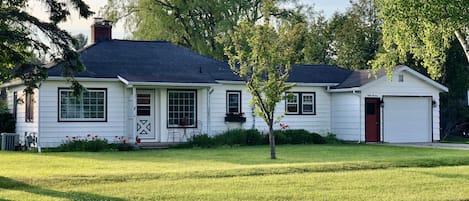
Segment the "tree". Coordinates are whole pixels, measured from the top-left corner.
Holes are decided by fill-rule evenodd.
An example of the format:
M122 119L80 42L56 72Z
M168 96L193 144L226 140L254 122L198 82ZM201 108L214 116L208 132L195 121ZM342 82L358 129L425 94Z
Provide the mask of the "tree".
M196 1L174 0L129 0L123 1L113 0L109 0L103 11L106 17L112 21L125 20L126 27L132 34L132 39L147 40L165 40L191 49L200 54L217 59L224 59L223 44L217 43L216 38L224 35L235 26L241 19L251 22L256 22L261 18L260 7L262 4L262 0L214 0ZM273 15L281 17L287 17L292 16L293 11L281 9L277 9Z
M405 63L408 59L409 55L419 63L426 68L428 72L433 79L440 78L443 74L443 65L446 60L446 52L451 46L452 41L457 38L466 56L466 58L469 62L468 28L469 20L469 1L462 0L376 0L376 4L379 10L378 16L383 19L382 32L383 30L383 44L384 52L378 54L376 58L372 63L374 69L385 67L390 72L393 67L398 64Z
M14 1L0 1L0 77L3 82L18 77L22 79L27 87L26 91L31 93L33 88L37 88L37 82L45 79L47 75L42 67L40 63L34 62L33 58L37 58L46 55L50 58L50 61L63 64L64 69L62 75L71 79L73 88L79 88L79 84L73 78L74 73L83 70L83 66L80 61L79 56L72 48L72 44L74 40L66 31L60 29L57 24L66 20L70 14L69 9L70 6L77 10L80 16L87 18L93 14L82 0L74 0L67 3L60 1L53 0L49 1L39 1L48 11L49 17L49 21L42 21L25 11L28 4L28 0L18 0Z
M76 50L79 50L85 47L88 42L88 40L87 36L84 36L86 35L79 33L81 34L74 35L73 37L75 40L73 44L73 48Z
M304 24L293 24L283 20L278 30L271 26L271 17L272 11L276 9L274 0L264 0L262 8L263 20L263 24L256 24L243 19L236 28L234 32L229 33L226 41L225 53L228 57L230 66L234 73L238 75L246 81L246 86L252 97L251 103L255 106L255 114L261 117L267 125L269 129L269 133L270 155L271 159L276 159L275 144L275 137L273 131L273 127L275 120L275 107L280 101L286 97L284 94L294 86L286 83L291 69L291 65L297 58L296 49L299 45L299 36L298 31L304 30Z
M381 32L380 28L381 22L377 17L377 13L378 11L373 2L373 0L358 0L351 3L351 7L344 13L335 13L329 22L329 34L332 39L330 46L330 52L332 52L332 63L354 70L365 69L370 69L369 61L373 60L380 47L381 36Z

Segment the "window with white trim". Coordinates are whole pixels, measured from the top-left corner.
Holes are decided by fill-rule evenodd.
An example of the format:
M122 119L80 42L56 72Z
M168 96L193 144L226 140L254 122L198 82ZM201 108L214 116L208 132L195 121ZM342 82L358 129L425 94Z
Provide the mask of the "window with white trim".
M91 121L102 122L107 120L107 89L88 89L80 96L74 96L72 90L67 88L59 88L59 121Z
M316 102L315 93L316 92L287 92L288 96L285 103L286 103L285 108L286 106L286 114L293 115L315 115L316 113L315 100Z
M286 106L287 114L299 114L299 106L298 93L289 93L289 94L286 101Z
M226 113L229 114L241 114L241 91L227 91L226 94L226 98L227 108Z
M168 90L168 128L187 127L196 127L195 123L196 121L196 99L197 95L195 90Z
M301 113L304 114L315 114L315 103L314 105L315 99L315 94L313 93L302 93L302 101L301 109L302 107Z

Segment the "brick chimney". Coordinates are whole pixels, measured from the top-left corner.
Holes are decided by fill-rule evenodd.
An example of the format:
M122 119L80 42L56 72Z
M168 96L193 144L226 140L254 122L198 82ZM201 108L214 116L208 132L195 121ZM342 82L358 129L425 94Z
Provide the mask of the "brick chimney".
M112 40L112 26L109 20L103 20L103 18L97 17L95 18L94 19L94 23L95 24L91 25L91 43L94 43L102 41Z

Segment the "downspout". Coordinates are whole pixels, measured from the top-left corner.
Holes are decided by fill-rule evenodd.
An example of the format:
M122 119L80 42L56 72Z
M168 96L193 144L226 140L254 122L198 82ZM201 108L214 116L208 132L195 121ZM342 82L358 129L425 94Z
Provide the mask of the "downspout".
M211 87L207 88L207 133L210 137L211 135L211 111L210 107L211 103L211 95L214 91L215 90Z
M38 153L41 153L42 151L42 149L40 137L41 136L40 133L41 133L40 130L41 125L40 123L41 117L40 119L41 113L41 109L40 111L41 106L40 95L40 90L42 83L39 83L38 90L37 89L37 93L38 99L37 97L38 107L37 112L38 110L37 124L38 128L37 133L37 145Z
M136 116L136 89L134 85L132 88L132 121L133 123L131 127L132 129L132 142L135 142L136 136L137 129L136 131L135 127L137 123Z

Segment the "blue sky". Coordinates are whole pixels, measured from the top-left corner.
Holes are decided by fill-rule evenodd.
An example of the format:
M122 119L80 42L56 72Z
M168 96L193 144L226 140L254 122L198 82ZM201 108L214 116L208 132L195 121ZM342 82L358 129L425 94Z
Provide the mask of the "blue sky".
M319 11L320 10L324 11L324 16L330 16L336 11L343 11L350 5L349 0L299 0L299 3L314 5L315 10ZM77 13L72 11L72 18L67 21L66 23L62 23L60 26L73 34L83 33L89 37L90 33L90 26L93 20L92 18L86 19L81 19L76 17ZM106 4L107 0L84 0L90 7L94 12L98 13L99 9ZM113 29L113 38L117 39L121 39L125 37L125 33L123 28L122 23L118 23ZM41 6L32 4L30 10L34 13L38 13L39 17L45 17L40 15Z

